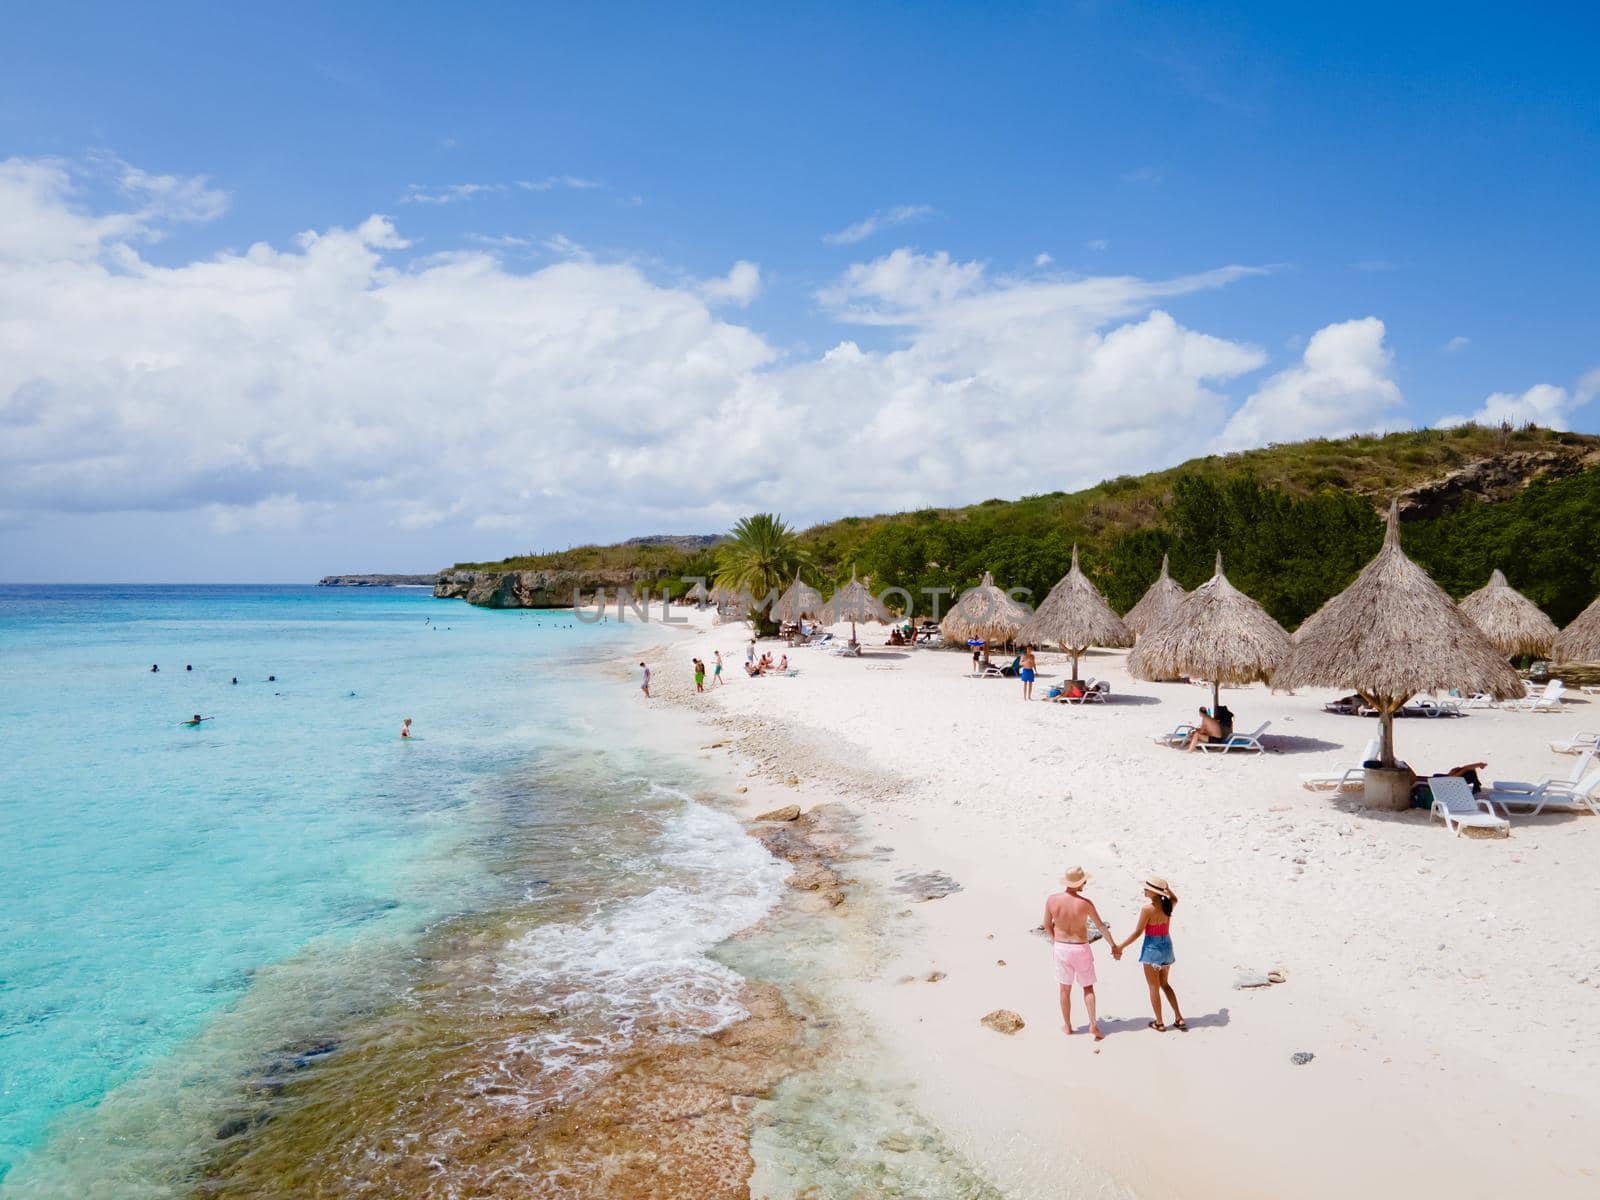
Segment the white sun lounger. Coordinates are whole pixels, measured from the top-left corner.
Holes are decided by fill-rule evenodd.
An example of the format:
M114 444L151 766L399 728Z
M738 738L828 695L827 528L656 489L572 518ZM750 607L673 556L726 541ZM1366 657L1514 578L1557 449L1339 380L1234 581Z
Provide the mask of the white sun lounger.
M1593 732L1579 732L1564 740L1550 742L1550 749L1557 753L1581 755L1597 749L1600 745L1600 734Z
M1152 740L1158 744L1171 745L1180 745L1187 741L1196 727L1192 724L1180 724L1167 733L1154 736Z
M1435 718L1446 716L1459 716L1463 715L1459 702L1453 699L1435 700L1431 698L1419 698L1415 703L1415 707L1428 717Z
M1467 699L1466 708L1492 708L1496 706L1496 701L1489 693L1474 693Z
M1520 711L1543 712L1562 712L1562 698L1565 688L1562 680L1551 680L1542 691L1531 687L1524 697L1506 703L1505 707Z
M1509 836L1510 822L1495 813L1487 800L1475 796L1466 780L1452 775L1426 779L1431 794L1430 821L1435 817L1442 819L1447 829L1459 837L1462 829L1469 827L1495 829Z
M1380 749L1378 740L1374 739L1365 746L1359 763L1342 771L1334 770L1319 772L1300 773L1299 777L1303 787L1309 790L1334 790L1339 791L1364 787L1365 775L1365 762L1377 759Z
M830 647L830 653L837 656L858 657L862 655L862 645L858 642L850 642L846 641Z
M1547 778L1535 784L1512 781L1495 781L1486 796L1489 802L1508 814L1511 808L1526 809L1531 816L1548 807L1569 811L1589 811L1600 816L1600 770L1589 772L1595 756L1593 750L1581 757L1577 765L1567 778Z
M1600 685L1580 685L1580 691L1586 695L1600 695Z
M1260 739L1271 724L1271 720L1263 723L1254 731L1246 734L1235 733L1223 742L1200 742L1197 749L1209 753L1251 752L1260 753L1265 751Z

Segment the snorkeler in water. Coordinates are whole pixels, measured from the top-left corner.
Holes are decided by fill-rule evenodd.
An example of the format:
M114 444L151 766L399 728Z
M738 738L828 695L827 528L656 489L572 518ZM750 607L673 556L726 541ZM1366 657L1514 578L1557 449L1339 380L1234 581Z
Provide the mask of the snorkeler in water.
M214 719L213 717L205 716L198 714L194 714L192 719L178 723L184 727L198 727L205 721Z

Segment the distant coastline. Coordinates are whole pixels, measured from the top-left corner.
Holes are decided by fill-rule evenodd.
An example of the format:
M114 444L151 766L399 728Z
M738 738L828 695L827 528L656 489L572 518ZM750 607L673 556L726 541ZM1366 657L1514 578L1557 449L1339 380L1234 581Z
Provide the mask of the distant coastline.
M430 574L365 574L325 576L319 580L317 586L324 587L363 587L434 586L439 580L438 572Z

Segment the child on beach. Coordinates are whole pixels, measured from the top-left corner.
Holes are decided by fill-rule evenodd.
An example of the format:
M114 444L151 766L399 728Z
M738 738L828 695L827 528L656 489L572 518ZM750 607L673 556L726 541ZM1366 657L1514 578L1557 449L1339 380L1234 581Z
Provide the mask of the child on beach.
M696 693L704 693L705 667L704 662L697 657L692 660L693 664L694 677Z
M1037 665L1033 649L1030 647L1025 649L1019 660L1020 664L1019 674L1023 687L1023 700L1031 700Z
M1091 901L1080 894L1088 879L1087 873L1080 867L1072 867L1064 876L1065 891L1051 895L1047 901L1043 924L1044 931L1051 941L1065 1034L1073 1034L1070 1007L1071 988L1075 982L1082 988L1091 1033L1096 1041L1104 1039L1097 1022L1095 994L1096 972L1089 940L1088 925L1091 919L1112 949L1113 957L1120 958L1121 950Z
M1165 1031L1162 1008L1163 993L1171 1006L1174 1017L1173 1028L1182 1031L1187 1030L1176 995L1169 981L1170 968L1175 960L1170 933L1170 920L1177 898L1163 877L1150 876L1145 883L1144 894L1147 902L1141 911L1137 926L1121 945L1113 944L1113 954L1119 957L1123 949L1143 933L1144 939L1139 960L1143 965L1154 1016L1148 1027L1159 1032Z

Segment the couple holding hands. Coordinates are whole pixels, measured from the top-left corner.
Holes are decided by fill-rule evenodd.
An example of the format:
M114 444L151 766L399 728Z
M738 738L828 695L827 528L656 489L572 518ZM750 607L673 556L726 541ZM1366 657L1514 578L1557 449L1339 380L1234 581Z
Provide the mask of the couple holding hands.
M1165 1031L1162 1004L1163 995L1171 1006L1176 1030L1188 1029L1169 981L1170 968L1175 960L1170 933L1171 914L1178 899L1165 880L1157 876L1148 877L1144 885L1145 901L1136 927L1124 942L1118 943L1091 901L1081 894L1089 875L1080 867L1072 867L1063 877L1064 891L1048 897L1042 928L1051 940L1065 1034L1073 1033L1070 1011L1071 988L1075 983L1082 988L1091 1032L1096 1042L1104 1037L1097 1023L1095 993L1096 975L1088 927L1091 920L1112 949L1113 959L1120 959L1125 948L1143 934L1139 961L1143 965L1154 1016L1148 1027L1159 1032Z

